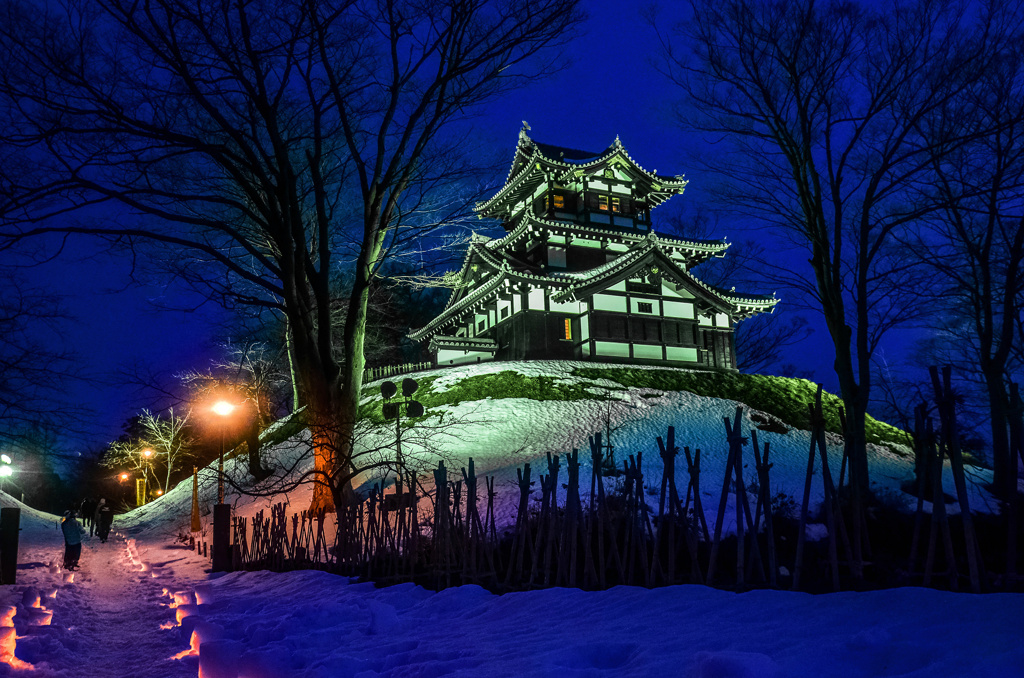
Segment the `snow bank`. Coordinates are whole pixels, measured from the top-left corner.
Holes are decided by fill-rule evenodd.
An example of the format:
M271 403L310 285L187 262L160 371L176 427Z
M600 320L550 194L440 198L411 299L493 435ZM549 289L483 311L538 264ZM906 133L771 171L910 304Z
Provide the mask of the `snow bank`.
M196 645L203 678L434 676L472 677L529 676L685 676L689 678L859 678L893 676L929 678L1019 675L1024 658L1015 611L1022 595L973 596L915 589L816 596L770 591L735 594L693 585L649 590L624 586L600 593L558 588L497 596L471 585L432 594L410 584L381 589L317 572L235 573L211 582L220 604L198 605L190 619L196 634L206 636Z

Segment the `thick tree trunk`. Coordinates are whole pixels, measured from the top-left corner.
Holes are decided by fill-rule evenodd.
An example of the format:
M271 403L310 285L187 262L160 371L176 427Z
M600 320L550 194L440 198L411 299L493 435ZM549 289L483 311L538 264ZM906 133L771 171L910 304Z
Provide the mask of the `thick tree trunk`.
M816 251L811 263L816 275L818 288L822 298L823 312L835 351L834 370L839 382L840 392L846 412L847 430L843 432L848 444L850 468L850 483L860 497L865 497L869 486L865 426L866 404L862 389L858 382L851 345L853 333L846 321L844 304L842 298L841 286L833 281L833 272L829 263L826 248Z
M982 368L987 392L991 426L993 474L993 488L995 496L1007 499L1012 493L1016 485L1016 464L1011 455L1008 430L1009 419L1008 414L1008 400L1004 383L1002 370L990 365Z
M846 413L847 430L843 432L849 452L850 474L850 484L863 498L869 490L869 477L866 448L866 405L861 396L862 390L855 377L852 357L847 344L844 348L837 344L837 355L834 366L840 385L840 390Z
M247 447L248 469L250 474L257 482L262 480L270 475L270 471L262 467L260 453L261 445L260 447L259 435L262 428L258 421L247 428L245 438L245 442Z
M356 427L365 360L363 352L367 317L368 289L365 275L358 277L349 300L349 308L343 332L345 359L333 381L323 380L323 369L305 380L309 385L303 389L309 414L308 423L314 445L316 479L310 510L314 512L343 509L355 500L353 482L358 470L354 460Z

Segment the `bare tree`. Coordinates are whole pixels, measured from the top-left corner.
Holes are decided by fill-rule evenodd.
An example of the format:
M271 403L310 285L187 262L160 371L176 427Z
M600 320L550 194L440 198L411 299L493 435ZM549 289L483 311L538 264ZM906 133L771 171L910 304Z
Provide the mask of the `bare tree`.
M67 430L70 424L79 425L83 414L80 410L58 407L59 398L77 376L73 353L60 347L68 318L60 301L51 294L30 288L16 274L16 270L0 270L0 441L9 445L25 438L38 439L40 429L53 433ZM42 449L46 446L33 445L31 449ZM47 447L50 453L54 453L53 447Z
M144 436L142 443L145 447L153 450L157 455L162 456L165 467L165 476L164 489L170 489L172 472L180 468L183 461L191 456L195 442L189 434L187 426L191 412L181 416L176 416L172 407L164 418L145 410L141 413L140 422Z
M862 495L869 486L864 423L871 390L872 356L888 329L918 317L912 266L891 237L937 207L932 201L916 201L910 189L915 179L929 171L933 154L920 130L923 121L961 95L991 59L991 41L984 9L945 1L911 0L877 7L848 2L763 3L752 0L729 0L697 6L675 32L660 31L664 72L689 95L688 124L730 142L738 160L730 161L719 151L716 169L731 176L735 192L728 197L738 210L774 224L783 244L793 248L809 266L786 261L790 285L805 292L822 313L835 351L834 367L847 414L852 484Z
M285 371L280 366L279 355L262 342L251 342L240 345L228 344L224 346L225 356L223 360L215 361L210 370L192 370L179 374L179 379L190 389L192 402L203 402L228 396L238 408L236 418L240 418L243 442L246 447L249 473L258 481L270 474L262 465L260 435L280 414L281 389L288 382Z
M143 453L147 446L139 440L124 438L110 443L101 458L100 464L105 467L125 470L132 473L138 473L147 479L150 472L148 462Z
M787 350L805 341L814 332L799 312L804 309L785 301L770 314L761 314L738 323L735 332L737 366L740 371L748 373L761 373L771 370L787 374L804 374L795 366L783 362ZM723 289L739 286L761 290L766 283L779 284L779 278L764 274L774 269L775 263L763 243L749 240L731 244L723 257L711 259L701 264L696 274L704 283ZM719 215L709 214L703 206L694 211L675 215L665 221L665 231L680 237L699 240L712 239L722 228Z
M436 223L420 211L436 188L455 184L472 170L459 143L462 122L487 100L558 67L538 53L568 40L581 17L577 0L446 0L428 3L405 0L211 0L189 1L76 0L64 8L7 0L0 12L0 147L4 157L21 158L31 171L0 170L2 194L15 196L0 207L5 234L18 239L51 231L100 235L130 247L142 238L166 244L178 258L189 257L188 274L223 303L262 306L285 320L296 379L315 446L318 483L312 509L328 508L344 497L358 472L351 453L362 380L368 289L386 256ZM353 279L342 329L331 324L332 281L341 267L349 269ZM112 216L103 223L66 225L72 217L100 204Z
M941 274L942 284L932 290L941 309L941 330L952 350L969 358L963 368L969 378L976 372L987 403L991 430L994 483L999 496L1009 496L1016 488L1017 467L1010 449L1008 430L1011 407L1008 384L1014 366L1022 367L1013 360L1022 340L1017 330L1024 307L1024 103L1024 66L1020 54L1024 43L1024 22L1018 12L1005 19L1014 33L994 62L970 88L967 97L942 110L927 131L940 130L935 144L931 147L934 179L921 189L938 195L946 208L928 220L927 228L908 241L909 249ZM985 131L967 143L948 148L940 132L943 124Z

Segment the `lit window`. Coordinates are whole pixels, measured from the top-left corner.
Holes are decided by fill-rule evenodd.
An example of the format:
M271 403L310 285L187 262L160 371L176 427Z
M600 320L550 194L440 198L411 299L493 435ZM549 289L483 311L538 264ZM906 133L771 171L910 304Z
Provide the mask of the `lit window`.
M572 340L571 323L571 319L567 317L564 321L564 340Z
M599 210L604 211L609 211L609 201L608 196L604 195L598 195L598 204Z
M565 208L565 197L562 195L546 195L544 200L545 210L553 208L560 210Z
M611 210L616 213L621 212L621 203L620 198L616 197L611 197Z

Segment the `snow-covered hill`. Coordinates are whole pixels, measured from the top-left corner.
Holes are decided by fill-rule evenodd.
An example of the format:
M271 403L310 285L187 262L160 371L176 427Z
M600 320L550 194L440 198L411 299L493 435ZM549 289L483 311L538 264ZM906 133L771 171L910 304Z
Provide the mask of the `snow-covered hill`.
M581 478L590 478L589 435L609 430L619 464L629 454L643 453L646 486L660 487L661 466L656 439L674 425L676 444L702 453L700 482L709 524L717 511L727 452L724 417L732 418L738 405L743 408L742 429L744 436L765 420L773 424L757 431L760 444L770 446L772 494L782 492L798 500L802 496L811 435L737 401L698 395L691 392L623 386L620 366L560 361L494 362L411 374L422 385L415 395L427 405L426 416L402 430L403 454L426 477L442 458L455 479L472 456L478 475L495 475L499 492L500 515L509 516L517 496L514 484L516 469L529 462L536 473L546 472L546 457L580 449ZM912 507L913 498L899 487L914 476L911 451L896 440L900 433L892 429L892 439L869 447L869 463L874 491L892 504ZM156 501L121 518L128 533L156 530L163 534L185 533L191 505L191 483L183 483ZM364 407L371 421L359 439L360 450L368 455L394 455L395 425L381 422L379 382L366 385ZM263 451L265 464L281 469L308 470L312 463L308 434L302 432ZM249 515L284 500L297 511L307 508L311 491L307 484L285 495L252 498L229 488L227 501L235 505L235 515ZM991 478L987 469L971 468L971 505L978 510L992 510L996 505L983 487ZM200 470L200 502L206 512L216 500L215 468ZM244 458L229 458L225 470L239 486L249 487ZM842 454L842 439L829 433L829 459L833 477L838 478ZM820 463L816 463L811 498L814 505L824 497ZM677 485L684 490L689 479L682 454L677 461ZM394 479L373 471L361 477L362 486ZM744 451L748 479L756 477L749 444ZM730 505L725 514L725 530L729 529L735 513ZM629 366L629 370L657 372L670 370ZM947 493L956 493L947 469ZM602 378L602 369L617 379ZM782 390L778 398L790 397Z

